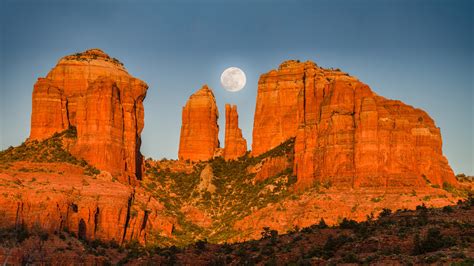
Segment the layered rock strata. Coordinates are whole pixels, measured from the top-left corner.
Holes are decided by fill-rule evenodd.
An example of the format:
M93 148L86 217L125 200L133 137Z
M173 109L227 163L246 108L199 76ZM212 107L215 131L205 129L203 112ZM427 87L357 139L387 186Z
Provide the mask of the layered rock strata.
M294 171L298 179L297 184L300 188L310 186L316 182L329 183L342 187L419 187L428 184L442 186L444 182L456 183L453 172L442 152L442 142L440 130L426 112L395 100L389 100L374 93L367 85L339 70L324 69L311 62L285 61L279 68L261 76L259 83L253 135L253 154L258 155L274 147L289 138L296 137Z
M70 146L70 151L76 156L84 159L101 170L105 170L115 175L141 178L142 158L140 151L141 140L140 135L144 125L144 115L143 102L148 87L146 83L131 76L117 59L112 58L99 49L93 49L80 53L63 57L45 78L39 78L33 89L30 140L42 140L71 127L77 127L77 143Z
M213 158L219 146L218 134L219 130L217 122L219 114L214 95L211 89L205 84L203 87L191 96L182 110L182 123L178 156L180 160L188 160L193 162L200 161L205 161Z
M238 158L242 156L246 153L247 149L247 141L243 138L241 129L239 128L237 106L228 104L224 107L226 108L226 118L225 137L224 156L225 160L233 160Z

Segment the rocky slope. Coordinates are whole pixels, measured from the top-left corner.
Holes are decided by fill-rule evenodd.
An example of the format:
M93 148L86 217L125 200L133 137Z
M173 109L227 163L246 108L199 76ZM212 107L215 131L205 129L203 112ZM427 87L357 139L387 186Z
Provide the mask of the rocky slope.
M442 152L442 141L440 131L426 112L407 105L399 101L389 100L375 94L367 85L339 70L324 69L309 61L304 63L289 60L281 64L279 68L261 76L259 83L253 133L253 153L257 155L270 149L292 137L296 137L294 171L298 178L297 186L301 188L309 187L313 184L329 182L339 187L353 188L366 187L424 187L426 178L431 184L442 186L444 182L456 184L454 174Z
M106 172L102 172L89 165L85 161L77 159L64 149L65 144L76 138L75 134L68 132L56 134L51 138L39 142L33 141L16 148L11 148L0 153L0 182L2 189L0 197L0 227L24 227L29 229L40 228L48 233L68 231L82 239L99 239L111 241L119 244L135 240L143 244L153 239L154 235L170 237L176 219L166 214L164 205L146 194L142 188L120 183L118 179Z
M236 159L244 155L247 151L247 141L243 138L241 129L239 128L238 119L237 106L233 105L226 104L225 109L226 107L225 134L225 142L224 151L223 155L226 160Z
M146 95L147 85L142 81L131 76L117 59L112 58L99 49L92 49L81 53L63 57L45 78L39 78L34 87L32 101L32 108L30 140L42 140L71 127L77 128L77 141L71 144L68 148L74 155L85 160L99 169L107 171L125 180L141 178L141 167L142 157L139 150L141 143L140 135L144 125L144 116L143 101Z
M206 84L202 88L192 95L190 97L182 111L182 122L180 139L178 157L180 160L201 161L205 161L213 158L217 148L219 148L219 143L218 136L219 128L217 123L218 115L218 111L214 95L211 89Z
M149 264L172 265L318 265L332 264L397 265L414 265L441 264L472 265L474 261L474 245L473 234L474 218L473 200L438 209L429 209L420 204L415 211L399 210L393 213L386 209L379 213L378 219L372 218L365 222L360 223L350 220L344 220L338 227L329 227L322 221L311 226L303 228L294 228L291 232L285 233L266 228L262 229L259 239L240 243L216 245L201 240L185 248L161 248L154 246L142 247L133 243L120 247L99 241L91 241L79 240L68 233L60 232L53 234L45 234L40 231L6 229L0 230L0 261L15 264L93 264L108 265L112 264L139 265Z

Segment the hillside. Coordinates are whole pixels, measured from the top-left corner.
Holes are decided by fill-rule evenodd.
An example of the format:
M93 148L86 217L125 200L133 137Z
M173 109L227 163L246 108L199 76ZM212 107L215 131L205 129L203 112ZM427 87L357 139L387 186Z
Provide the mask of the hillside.
M387 209L378 214L377 218L369 217L367 221L358 223L352 220L345 220L338 226L328 227L323 220L309 227L295 228L290 232L284 233L268 228L262 228L260 240L218 245L202 241L182 248L172 247L162 248L155 245L143 247L134 242L121 247L115 243L109 243L96 240L90 241L76 238L76 234L72 232L57 232L51 235L38 229L28 230L23 227L4 229L0 230L0 261L16 264L33 263L67 263L144 265L148 263L167 265L181 265L185 264L202 265L313 265L331 263L398 264L426 264L451 262L460 265L471 265L474 261L474 199L460 201L455 205L438 208L428 208L423 205L417 206L416 210L398 210L393 213Z
M270 227L281 232L291 231L294 227L304 228L324 218L328 225L336 225L347 219L362 221L386 208L393 210L400 209L412 209L421 204L436 207L452 204L467 196L470 182L466 181L464 190L447 185L443 187L432 185L426 180L426 188L390 190L384 188L365 190L342 190L329 183L316 183L308 189L301 191L293 188L297 179L292 172L294 140L289 140L277 147L256 157L245 155L236 160L226 161L220 156L209 161L196 163L169 160L155 161L151 159L145 160L143 180L135 185L123 184L118 179L104 171L100 171L71 155L65 148L76 136L73 128L42 141L30 141L18 147L5 150L0 155L2 194L0 198L3 208L2 223L4 227L24 225L30 228L38 226L49 232L71 231L88 239L100 239L104 241L114 241L120 244L134 240L143 245L174 246L182 247L204 239L211 243L236 242L259 238L263 227ZM109 220L120 220L118 224Z

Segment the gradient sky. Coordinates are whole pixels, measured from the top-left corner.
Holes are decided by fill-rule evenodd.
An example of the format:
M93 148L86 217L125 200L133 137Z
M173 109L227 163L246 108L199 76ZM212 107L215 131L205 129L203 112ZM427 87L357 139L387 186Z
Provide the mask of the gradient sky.
M334 1L171 1L46 1L2 0L0 6L1 41L0 50L0 148L4 149L11 145L18 145L29 136L32 88L37 78L45 76L61 57L91 48L99 48L124 63L130 74L147 82L150 87L145 102L145 127L142 137L142 151L146 157L163 158L177 158L182 107L192 93L206 83L214 90L220 112L220 139L223 144L225 103L237 104L240 117L240 124L250 149L257 84L259 75L277 67L283 61L289 59L311 60L324 67L340 68L368 84L378 94L424 109L434 118L443 135L443 150L456 173L474 174L473 107L473 1L428 0L424 1L362 0ZM247 74L247 86L238 93L227 92L219 84L220 73L229 66L241 67Z

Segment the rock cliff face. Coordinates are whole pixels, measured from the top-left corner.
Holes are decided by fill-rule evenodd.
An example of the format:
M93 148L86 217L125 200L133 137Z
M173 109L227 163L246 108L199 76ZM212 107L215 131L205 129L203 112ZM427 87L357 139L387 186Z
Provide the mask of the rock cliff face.
M226 104L225 109L226 107L226 116L225 139L224 156L225 160L231 160L236 159L240 157L246 153L247 149L247 141L243 138L241 129L239 127L238 123L238 119L237 106L233 105Z
M279 68L261 76L259 83L253 135L254 139L253 146L254 154L261 154L288 138L295 137L295 161L294 170L298 178L297 187L307 187L316 182L329 183L342 187L409 187L426 186L427 181L440 186L445 182L452 183L456 182L453 172L442 152L442 143L440 131L426 112L407 105L399 101L386 99L377 95L365 84L341 71L324 69L311 62L285 61Z
M202 88L192 95L190 97L182 111L182 123L178 156L180 160L201 161L205 161L212 158L219 147L218 133L219 129L217 122L218 116L218 110L213 92L206 84Z
M141 142L140 135L144 125L144 117L143 102L148 87L144 82L129 75L121 63L116 59L110 57L99 49L94 49L62 58L45 78L39 78L34 87L33 93L30 140L39 140L47 138L56 132L62 131L71 126L77 127L78 136L77 142L69 148L73 154L84 159L100 169L108 171L115 175L141 178L141 168L142 157L139 150Z
M295 72L285 67L285 63L283 63L278 71L273 70L268 73L261 75L259 79L253 130L252 153L255 157L279 145L289 138L296 136L296 131L298 127L297 120L298 95L304 85L303 76L301 72Z
M89 240L96 239L121 243L137 240L144 245L158 236L171 236L173 225L176 224L176 219L165 214L165 208L162 203L151 197L141 188L135 188L119 182L112 182L112 175L104 173L94 177L85 175L80 167L62 163L35 163L22 162L13 164L11 168L0 173L0 182L3 186L3 195L0 199L1 210L0 227L17 227L23 225L30 229L38 226L50 233L66 230L75 234L80 238ZM23 168L32 169L30 173L17 170ZM33 172L41 168L43 172ZM67 173L67 178L62 174ZM15 183L19 185L9 185Z

